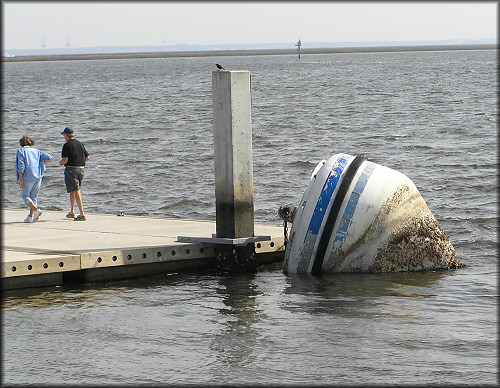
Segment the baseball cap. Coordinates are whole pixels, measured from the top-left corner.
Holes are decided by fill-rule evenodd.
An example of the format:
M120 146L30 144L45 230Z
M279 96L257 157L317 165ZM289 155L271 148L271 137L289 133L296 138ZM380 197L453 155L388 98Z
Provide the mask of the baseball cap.
M67 127L61 132L61 134L65 134L69 136L70 136L74 135L74 131L71 128Z

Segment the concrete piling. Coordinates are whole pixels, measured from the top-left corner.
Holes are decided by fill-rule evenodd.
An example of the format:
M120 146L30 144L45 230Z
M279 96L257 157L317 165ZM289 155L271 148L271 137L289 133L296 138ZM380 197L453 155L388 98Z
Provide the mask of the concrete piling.
M235 239L254 236L253 174L252 147L251 108L250 71L213 71L212 77L213 123L214 149L216 209L216 238ZM255 254L254 243L247 244L220 245L217 251L216 268L225 272L254 272L257 268Z

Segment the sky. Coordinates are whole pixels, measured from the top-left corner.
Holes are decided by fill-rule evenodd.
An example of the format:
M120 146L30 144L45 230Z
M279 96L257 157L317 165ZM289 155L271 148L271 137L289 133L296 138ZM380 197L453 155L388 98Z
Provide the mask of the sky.
M92 1L54 2L2 1L2 49L40 49L43 40L47 48L62 48L68 44L73 47L167 45L186 44L211 45L215 44L296 43L299 38L304 48L308 42L351 42L469 40L492 39L497 38L498 10L498 1L448 2L337 2L333 1L309 2L174 2L168 1L114 2Z

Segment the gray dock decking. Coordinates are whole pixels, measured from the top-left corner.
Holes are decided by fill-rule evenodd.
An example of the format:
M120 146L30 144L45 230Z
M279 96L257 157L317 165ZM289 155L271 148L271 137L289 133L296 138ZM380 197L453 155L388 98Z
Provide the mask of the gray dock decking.
M87 221L77 222L65 217L66 212L54 211L45 211L37 222L30 224L22 222L28 213L28 209L2 209L2 263L1 272L2 286L4 290L29 287L57 285L70 281L90 282L122 279L164 272L188 270L213 267L216 254L215 245L205 242L177 242L179 236L210 238L216 231L215 222L125 215L126 216L87 213ZM270 236L271 240L255 242L255 248L259 264L282 260L284 251L283 244L283 227L255 224L255 236Z

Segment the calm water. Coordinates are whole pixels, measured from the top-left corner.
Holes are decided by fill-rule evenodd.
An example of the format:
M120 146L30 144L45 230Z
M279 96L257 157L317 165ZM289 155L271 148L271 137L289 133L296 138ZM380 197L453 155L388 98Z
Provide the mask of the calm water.
M281 56L8 63L3 65L2 207L22 208L13 168L19 138L26 133L35 139L39 148L55 156L56 162L49 164L39 200L42 209L67 211L69 203L64 189L62 168L57 166L63 141L60 131L70 125L91 154L82 191L86 213L114 213L215 220L211 88L211 74L217 61L227 68L252 71L252 101L255 221L281 226L276 211L282 203L298 204L316 163L336 153L364 154L370 160L403 172L413 180L454 245L459 259L469 267L453 271L420 273L308 276L284 276L280 264L263 268L256 275L222 276L207 271L104 284L25 290L3 294L3 384L12 384L298 384L498 384L498 162L497 51L341 54Z

